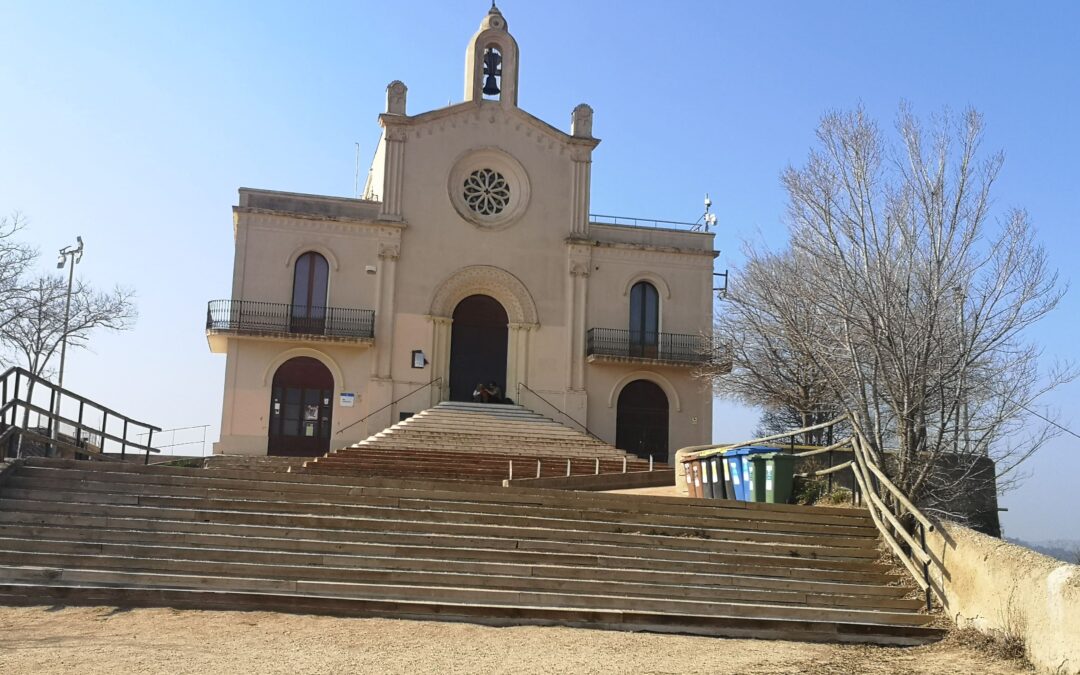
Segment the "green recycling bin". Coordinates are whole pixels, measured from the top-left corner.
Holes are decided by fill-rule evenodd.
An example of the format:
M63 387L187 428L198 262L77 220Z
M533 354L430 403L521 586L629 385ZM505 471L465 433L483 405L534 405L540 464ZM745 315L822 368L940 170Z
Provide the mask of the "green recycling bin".
M795 456L777 452L757 455L749 457L751 474L749 495L747 501L753 501L771 503L788 503L792 496Z

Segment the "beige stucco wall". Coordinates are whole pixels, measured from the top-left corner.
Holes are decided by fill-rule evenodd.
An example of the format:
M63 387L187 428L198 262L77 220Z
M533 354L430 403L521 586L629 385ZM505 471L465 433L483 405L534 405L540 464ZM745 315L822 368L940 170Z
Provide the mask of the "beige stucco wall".
M935 583L947 600L945 611L960 627L972 627L989 634L1008 632L1021 635L1025 641L1028 658L1041 673L1080 674L1080 565L1068 564L1030 550L952 523L945 523L926 537L930 552L944 570L941 574L935 570Z
M589 223L591 153L600 141L592 137L592 110L583 105L575 108L569 134L516 108L517 50L497 9L485 16L479 36L504 35L504 90L514 94L496 102L471 95L465 102L417 115L406 114L407 87L397 81L387 87L387 110L379 119L383 131L368 182L369 201L243 189L235 213L234 300L290 303L295 257L310 249L323 254L330 263L328 306L375 310L375 338L371 345L233 335L211 335L211 348L228 356L219 452L265 453L272 369L285 355L302 353L336 365L335 394L350 390L359 396L353 409L334 409L334 431L439 377L442 385L413 396L334 437L334 445L355 441L396 421L400 412L416 412L447 396L452 307L471 292L492 295L506 307L510 321L506 391L521 403L557 419L559 414L517 386L521 382L608 441L615 442L616 406L620 389L637 377L658 382L669 396L669 449L708 442L711 431L711 393L686 366L585 361L585 333L591 328L628 328L630 286L639 279L654 282L661 294L660 331L698 335L711 331L713 235L675 230ZM498 222L478 222L474 214L462 211L460 175L478 161L511 176L514 200ZM411 368L410 356L419 348L431 362L426 369ZM482 67L472 44L466 56L467 68Z

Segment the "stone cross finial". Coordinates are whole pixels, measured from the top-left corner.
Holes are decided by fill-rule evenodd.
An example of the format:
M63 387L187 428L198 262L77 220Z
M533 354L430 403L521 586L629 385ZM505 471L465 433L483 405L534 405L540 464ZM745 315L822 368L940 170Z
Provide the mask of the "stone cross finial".
M406 115L406 110L407 88L403 82L396 80L387 85L387 92L386 113L393 114Z
M577 137L592 138L593 116L593 110L589 105L582 103L575 107L572 113L571 135Z

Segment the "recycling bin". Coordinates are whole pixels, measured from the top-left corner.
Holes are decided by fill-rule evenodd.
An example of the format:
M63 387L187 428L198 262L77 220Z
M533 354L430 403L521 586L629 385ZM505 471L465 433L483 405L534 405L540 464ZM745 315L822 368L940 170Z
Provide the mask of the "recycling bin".
M751 446L728 451L733 454L736 460L731 466L732 471L736 471L738 475L733 477L733 484L736 478L740 481L736 486L737 499L744 501L760 501L757 497L757 490L751 476L751 457L763 454L775 453L777 449L769 447Z
M746 498L746 492L743 491L742 470L742 460L739 456L739 450L728 450L724 455L724 479L728 485L728 493L732 499L737 499L743 502Z
M724 472L722 467L723 459L719 454L713 454L707 458L708 467L711 483L713 487L713 499L726 499L730 498L727 493Z
M722 472L722 477L725 487L725 491L727 499L736 500L739 498L736 491L735 484L733 480L735 473L732 468L732 458L728 457L727 452L718 454L720 467Z
M754 501L772 503L789 503L792 494L795 460L794 456L778 452L759 454L750 458Z
M686 478L688 489L688 495L692 498L699 498L702 496L701 487L700 466L696 460L692 460L686 463Z
M702 491L702 497L709 499L714 498L714 485L711 479L710 463L708 458L702 458L696 461L699 466L699 473L701 477Z

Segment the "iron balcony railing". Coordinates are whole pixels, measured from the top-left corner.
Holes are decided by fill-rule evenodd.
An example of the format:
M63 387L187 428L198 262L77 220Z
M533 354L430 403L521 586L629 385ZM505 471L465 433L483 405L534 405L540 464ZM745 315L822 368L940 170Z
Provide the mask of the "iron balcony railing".
M593 328L587 331L586 355L649 359L661 361L696 364L708 362L713 356L710 341L706 336L700 335L637 331L603 328Z
M342 338L370 339L374 337L374 310L328 307L321 307L240 300L215 300L208 303L206 327L207 331L229 331L249 333L307 335Z

